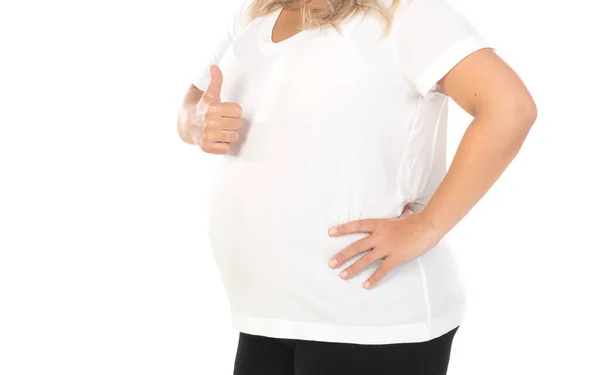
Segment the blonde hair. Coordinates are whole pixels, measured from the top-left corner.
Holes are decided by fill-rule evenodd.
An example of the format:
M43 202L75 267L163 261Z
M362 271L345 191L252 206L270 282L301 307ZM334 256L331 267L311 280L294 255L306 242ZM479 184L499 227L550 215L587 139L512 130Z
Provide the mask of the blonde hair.
M391 6L387 9L380 4L379 0L327 0L325 7L314 6L307 9L307 4L312 0L299 0L301 4L300 8L303 16L301 29L319 28L326 24L330 25L339 31L338 24L358 11L366 11L370 9L374 9L381 14L384 25L384 33L387 34L391 26L393 15L398 5L400 0L392 0ZM248 10L247 16L249 21L261 16L268 14L278 9L288 7L294 4L297 0L253 0Z

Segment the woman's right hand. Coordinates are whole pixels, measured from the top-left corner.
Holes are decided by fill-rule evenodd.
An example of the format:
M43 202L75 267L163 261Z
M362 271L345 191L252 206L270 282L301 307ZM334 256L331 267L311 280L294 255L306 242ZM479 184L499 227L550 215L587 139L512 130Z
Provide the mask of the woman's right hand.
M192 139L203 151L213 154L228 154L231 148L231 144L239 139L239 130L242 126L242 121L241 116L243 112L242 108L238 103L230 102L221 102L221 91L223 80L223 76L220 68L216 65L210 66L211 81L208 87L197 104L190 109L189 118L189 134Z

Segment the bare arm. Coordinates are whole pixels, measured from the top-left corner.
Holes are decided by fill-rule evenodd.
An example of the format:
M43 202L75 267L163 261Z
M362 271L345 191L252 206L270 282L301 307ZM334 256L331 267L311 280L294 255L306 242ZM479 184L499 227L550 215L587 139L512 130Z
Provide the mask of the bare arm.
M536 106L527 89L513 70L491 48L482 48L464 58L438 82L443 91L474 117L463 137L448 172L423 210L414 214L404 213L398 218L375 219L371 218L353 221L330 228L329 236L337 236L352 233L370 233L371 235L351 244L331 258L329 265L335 269L357 254L368 249L373 249L339 274L344 280L352 277L378 259L384 259L373 274L362 285L369 290L392 269L400 264L416 259L434 247L471 209L483 196L517 154L537 116Z
M474 118L464 135L446 175L427 205L420 214L422 218L432 230L436 238L440 239L465 216L484 195L516 156L537 116L537 108L528 90L515 72L489 47L472 53L460 62L438 82L442 90Z

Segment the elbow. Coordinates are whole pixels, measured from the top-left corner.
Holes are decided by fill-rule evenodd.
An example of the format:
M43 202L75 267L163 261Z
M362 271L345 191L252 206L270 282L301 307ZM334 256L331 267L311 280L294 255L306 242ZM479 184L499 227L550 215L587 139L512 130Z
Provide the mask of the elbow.
M537 107L533 99L529 96L525 99L518 100L513 109L515 113L514 117L522 126L530 128L535 122L537 118Z
M518 148L520 148L528 135L537 118L537 106L531 97L517 101L511 108L509 118L510 129L512 129L513 138Z
M476 118L479 118L479 123L484 128L486 133L494 138L498 146L503 148L507 153L514 154L521 148L531 128L537 119L537 107L533 99L529 95L525 95L518 99L512 98L508 100L497 101L493 104L486 106L476 113Z
M487 117L491 117L496 122L501 122L503 127L509 125L512 127L524 128L526 129L532 127L537 118L537 107L532 97L528 93L521 95L514 95L506 96L511 99L498 100L489 104L482 112Z
M527 99L516 100L509 106L505 108L503 119L501 126L505 129L504 133L510 146L509 148L518 150L523 144L537 118L537 107L532 98L525 98Z
M530 127L534 124L537 118L537 107L535 102L529 91L525 87L511 95L513 98L506 103L511 110L513 117L521 126Z
M488 106L481 112L482 116L486 118L500 130L500 129L525 136L536 121L538 113L537 107L533 99L530 95L521 95L508 100L502 100Z

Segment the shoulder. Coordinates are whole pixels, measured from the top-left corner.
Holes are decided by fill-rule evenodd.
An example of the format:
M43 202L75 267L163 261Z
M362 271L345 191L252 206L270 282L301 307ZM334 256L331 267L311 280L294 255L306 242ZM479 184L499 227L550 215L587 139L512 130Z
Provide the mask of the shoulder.
M254 1L255 0L237 0L238 4L238 11L235 24L236 32L237 33L241 32L251 21L250 16L250 8Z

